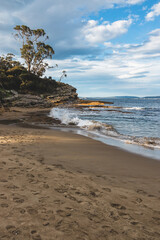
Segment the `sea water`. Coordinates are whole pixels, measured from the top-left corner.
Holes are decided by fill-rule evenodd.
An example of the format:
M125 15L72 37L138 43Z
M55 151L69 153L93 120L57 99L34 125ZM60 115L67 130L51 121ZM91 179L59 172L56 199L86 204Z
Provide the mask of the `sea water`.
M80 131L84 135L90 134L91 137L102 141L108 144L119 146L126 149L133 152L137 151L143 155L150 156L160 160L160 98L125 98L93 98L88 100L97 101L105 101L114 103L112 104L104 104L110 108L102 108L98 107L90 108L83 108L79 109L75 108L53 108L50 113L50 116L58 119L67 126L73 125L78 127L78 128L84 131ZM131 145L143 146L143 149L141 148L136 149Z

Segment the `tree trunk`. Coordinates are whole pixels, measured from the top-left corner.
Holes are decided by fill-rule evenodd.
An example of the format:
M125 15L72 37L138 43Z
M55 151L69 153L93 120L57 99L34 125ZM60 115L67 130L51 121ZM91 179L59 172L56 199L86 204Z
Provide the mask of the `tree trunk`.
M31 72L31 65L29 61L28 66L28 72Z

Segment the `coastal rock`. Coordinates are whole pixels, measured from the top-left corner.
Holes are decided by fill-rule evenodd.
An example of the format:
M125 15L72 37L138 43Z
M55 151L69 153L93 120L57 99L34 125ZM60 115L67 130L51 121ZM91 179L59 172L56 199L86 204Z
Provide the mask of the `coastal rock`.
M47 108L51 107L60 103L71 102L75 101L78 97L78 95L76 92L76 88L75 88L70 85L59 82L58 81L57 86L54 90L52 95L49 95L46 93L39 95L33 94L19 93L13 90L10 90L9 92L9 96L8 96L3 99L4 105L4 106L21 107L31 108L34 107L40 107Z
M39 96L28 94L19 94L17 99L16 100L12 102L12 106L15 107L43 107L48 108L46 107L51 107L51 104L43 98Z
M78 98L78 94L76 92L76 88L75 88L68 84L60 83L59 84L57 88L55 88L55 90L52 95L47 96L47 100L52 103L55 104L55 103L59 103L63 102L61 103L68 101L74 101Z

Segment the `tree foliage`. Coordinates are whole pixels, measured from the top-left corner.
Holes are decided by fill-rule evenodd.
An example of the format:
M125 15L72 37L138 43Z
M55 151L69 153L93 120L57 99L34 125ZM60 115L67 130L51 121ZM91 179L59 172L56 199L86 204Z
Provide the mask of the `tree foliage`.
M47 62L45 62L45 59L50 58L52 58L54 52L53 48L49 45L46 44L45 41L50 38L48 37L43 29L39 29L33 30L28 27L29 26L21 25L17 25L14 29L16 32L15 36L16 38L21 40L22 42L22 47L20 48L21 52L21 56L25 61L26 66L27 64L27 68L28 72L34 73L35 75L42 76L46 70L49 66Z
M5 92L7 91L14 90L20 93L44 94L52 94L58 86L57 82L51 78L42 78L34 74L35 73L28 72L26 68L19 62L14 60L14 55L12 54L8 54L5 56L0 56L0 102L5 96Z
M4 74L4 73L12 68L17 66L17 67L21 65L18 61L13 60L14 56L13 54L9 53L5 56L3 55L4 56L0 56L0 74Z

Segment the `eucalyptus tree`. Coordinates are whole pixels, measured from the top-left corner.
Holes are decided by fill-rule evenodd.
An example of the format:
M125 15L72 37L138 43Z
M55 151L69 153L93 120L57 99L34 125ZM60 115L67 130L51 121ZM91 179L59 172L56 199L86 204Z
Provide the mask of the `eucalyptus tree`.
M28 72L34 73L35 74L41 77L49 66L49 64L44 60L48 58L52 59L54 52L53 48L49 45L45 43L49 38L46 34L44 30L45 29L39 29L33 30L28 27L29 26L22 25L18 25L13 29L17 32L14 34L15 38L20 40L22 44L22 47L20 48L21 54L21 56L24 60L27 67Z

